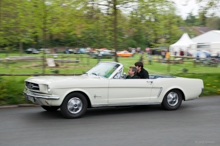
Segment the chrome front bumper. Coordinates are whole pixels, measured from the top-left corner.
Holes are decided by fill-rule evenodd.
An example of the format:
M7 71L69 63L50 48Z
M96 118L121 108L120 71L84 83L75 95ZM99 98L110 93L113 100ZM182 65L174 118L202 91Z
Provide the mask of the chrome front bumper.
M49 100L57 100L61 98L55 95L41 94L32 92L26 89L24 89L23 94L26 99L27 100L31 101L35 103L36 102L41 105L44 105L41 101L40 99ZM47 104L49 103L47 102L46 102Z

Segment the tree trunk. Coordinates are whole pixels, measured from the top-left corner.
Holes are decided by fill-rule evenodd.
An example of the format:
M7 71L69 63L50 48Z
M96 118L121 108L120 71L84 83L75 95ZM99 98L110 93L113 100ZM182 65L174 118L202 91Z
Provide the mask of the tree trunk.
M167 68L167 72L170 72L170 59L169 57L167 61L168 65Z
M22 56L23 50L23 42L20 41L19 44L19 50L20 56Z
M36 35L34 35L34 42L32 44L32 48L38 49L38 46L37 48L38 44L38 36Z
M2 0L0 0L0 32L1 30L1 4Z
M6 58L8 58L9 54L9 50L7 46L5 50L6 52Z
M8 58L9 54L9 47L6 47L5 51L6 49L6 68L10 67L9 66L9 61L8 63L9 56Z
M96 22L97 26L96 25L97 29L97 40L99 41L96 42L97 46L97 48L100 48L101 47L100 40L99 26L99 17Z
M49 38L50 42L49 40L49 46L47 47L54 47L53 44L53 34L51 33L49 33Z
M114 15L114 23L113 21L114 28L114 41L115 55L115 61L118 62L117 53L117 46L118 48L117 43L117 6L116 8L117 4L117 0L113 0L114 4L113 3Z
M46 9L45 0L43 0L44 10L43 14L44 12L43 22L43 48L46 49L46 29L47 21L46 23L47 15ZM45 73L45 50L43 50L43 70L42 71L44 75Z

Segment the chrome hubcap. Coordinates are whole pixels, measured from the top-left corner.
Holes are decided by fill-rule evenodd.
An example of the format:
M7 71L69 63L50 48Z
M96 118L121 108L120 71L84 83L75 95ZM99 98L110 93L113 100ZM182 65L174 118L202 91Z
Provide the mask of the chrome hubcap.
M71 98L68 102L67 107L69 112L73 114L77 114L78 113L82 110L83 104L81 100L81 99L78 98L78 97L75 97Z
M170 106L176 106L178 102L178 94L175 92L170 92L167 96L167 101Z

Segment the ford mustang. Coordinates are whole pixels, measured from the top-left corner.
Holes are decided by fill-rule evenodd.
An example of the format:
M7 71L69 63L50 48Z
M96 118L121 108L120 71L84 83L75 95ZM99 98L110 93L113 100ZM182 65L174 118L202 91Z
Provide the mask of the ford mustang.
M179 77L175 77L170 75L150 75L150 79L125 79L125 73L123 73L124 66L120 63L114 62L100 62L83 75L77 76L47 76L31 77L25 80L25 84L24 95L26 99L39 104L44 109L48 111L55 111L60 108L62 115L67 118L77 118L83 116L89 107L90 108L112 106L121 106L144 105L161 104L164 109L169 110L176 110L181 106L182 100L186 101L198 98L204 88L203 81L200 79L192 79Z

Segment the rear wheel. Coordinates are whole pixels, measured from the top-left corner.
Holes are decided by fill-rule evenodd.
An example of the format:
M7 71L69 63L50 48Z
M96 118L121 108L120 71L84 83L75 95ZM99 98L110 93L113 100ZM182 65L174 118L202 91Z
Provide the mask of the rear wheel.
M58 106L40 106L47 111L56 111L61 107Z
M64 100L61 106L61 113L62 113L64 117L69 118L78 118L84 115L87 109L88 103L86 98L83 94L79 93L72 93L68 95Z
M162 103L163 108L165 108L167 110L174 110L178 109L181 105L182 101L182 97L183 99L181 92L178 90L172 90L168 92L165 96Z

